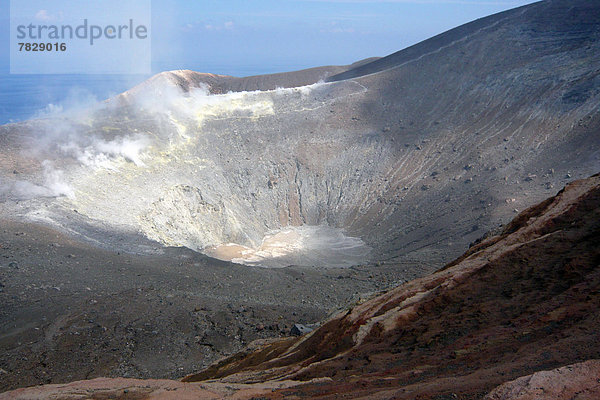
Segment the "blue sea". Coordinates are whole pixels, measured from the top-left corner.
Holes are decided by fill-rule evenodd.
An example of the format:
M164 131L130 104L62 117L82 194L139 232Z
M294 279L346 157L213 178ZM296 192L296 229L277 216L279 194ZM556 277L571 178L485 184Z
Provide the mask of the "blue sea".
M78 105L78 103L89 103L103 100L122 92L140 83L150 76L136 75L20 75L0 74L0 125L13 122L17 122L32 118L49 111Z

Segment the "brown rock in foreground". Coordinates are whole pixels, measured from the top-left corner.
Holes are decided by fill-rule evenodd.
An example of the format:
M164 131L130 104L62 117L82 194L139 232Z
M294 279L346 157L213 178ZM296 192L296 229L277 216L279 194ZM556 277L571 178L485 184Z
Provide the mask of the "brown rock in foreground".
M410 282L348 310L325 323L322 327L298 339L286 339L229 358L203 372L184 378L187 382L219 379L188 386L172 382L147 384L148 391L132 397L114 398L165 398L156 394L172 386L198 393L196 398L213 395L237 398L330 398L463 399L481 398L502 383L537 372L600 357L599 307L600 295L600 174L571 183L556 196L522 212L498 235L486 238L461 257L432 275ZM568 394L571 389L593 393L598 362L589 362L576 367L575 372L564 369L520 379L495 390L490 396L503 395L502 399L520 398L520 387L537 391L535 381L553 390L560 377L566 386L558 395ZM103 389L92 394L86 392L88 383L76 383L79 392L72 391L68 385L35 388L4 394L0 399L71 398L60 393L81 393L92 398L106 398L122 381L102 380ZM578 375L578 379L569 379L570 374Z
M57 400L104 399L117 400L215 400L226 398L248 399L276 389L292 386L295 382L285 381L251 385L237 384L224 384L216 382L202 384L198 383L186 383L170 380L149 380L116 378L97 378L90 380L78 381L66 384L54 384L15 390L0 395L1 400L19 399L24 400L39 400L50 399Z
M598 331L600 294L600 176L595 176L569 185L556 196L524 211L508 225L500 235L488 238L472 248L463 256L432 275L410 282L335 317L316 331L297 340L282 341L244 356L235 356L199 374L187 377L186 381L220 378L232 382L251 382L281 379L306 380L329 376L333 380L326 384L308 384L293 389L294 393L309 396L318 395L326 397L346 392L356 396L380 393L382 397L409 398L430 398L455 394L461 398L477 398L504 382L533 372L600 357L600 335ZM283 390L281 396L289 395L290 391Z
M558 400L568 400L572 399L583 400L595 400L600 398L600 360L592 360L585 362L567 366L550 371L541 371L506 383L493 390L484 400L533 400L543 398Z

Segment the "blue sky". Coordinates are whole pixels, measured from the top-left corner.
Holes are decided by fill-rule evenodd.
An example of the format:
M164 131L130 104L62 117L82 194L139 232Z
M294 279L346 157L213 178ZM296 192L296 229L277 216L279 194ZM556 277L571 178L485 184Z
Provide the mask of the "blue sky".
M346 64L371 56L384 56L471 20L532 2L519 0L394 0L380 1L358 0L232 0L152 0L152 72L170 69L192 69L204 72L243 75L291 70L321 65ZM0 36L4 47L0 61L0 72L8 73L9 0L0 0L1 7Z

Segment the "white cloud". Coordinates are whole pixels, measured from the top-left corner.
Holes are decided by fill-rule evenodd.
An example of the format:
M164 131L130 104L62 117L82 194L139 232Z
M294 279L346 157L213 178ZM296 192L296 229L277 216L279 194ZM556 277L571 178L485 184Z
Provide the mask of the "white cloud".
M232 30L236 27L233 21L227 21L221 24L212 24L214 23L205 24L204 27L205 30L213 31Z
M36 13L34 17L38 20L43 22L61 20L63 17L63 12L59 12L55 14L50 14L47 10L43 9L41 9Z
M354 33L356 29L352 28L341 28L337 27L339 28L334 28L329 31L332 33Z
M346 27L338 25L338 21L332 21L325 27L320 30L321 33L354 33L356 32L355 28L351 27Z
M48 21L54 19L49 15L47 10L40 10L35 14L35 18L42 21Z

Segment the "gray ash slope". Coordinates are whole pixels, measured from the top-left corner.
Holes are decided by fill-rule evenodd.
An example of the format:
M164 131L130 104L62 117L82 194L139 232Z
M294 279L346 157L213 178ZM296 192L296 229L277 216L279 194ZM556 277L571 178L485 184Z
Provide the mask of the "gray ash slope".
M461 253L467 245L486 231L509 219L514 212L552 194L568 180L596 173L600 164L600 5L586 1L545 1L481 19L389 56L346 67L326 67L293 73L237 78L183 71L164 72L85 116L37 121L3 127L3 170L10 181L13 170L23 179L47 186L42 170L41 161L51 159L61 174L68 196L50 201L41 213L21 200L22 214L61 221L62 226L80 220L137 231L164 244L197 249L232 242L255 248L267 232L290 225L330 225L362 239L373 248L372 260L392 260L404 257L445 261ZM57 140L24 161L21 153L30 143L9 138L49 132ZM64 132L77 132L76 139Z

